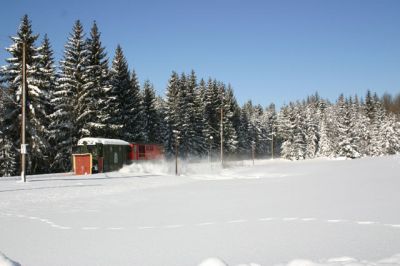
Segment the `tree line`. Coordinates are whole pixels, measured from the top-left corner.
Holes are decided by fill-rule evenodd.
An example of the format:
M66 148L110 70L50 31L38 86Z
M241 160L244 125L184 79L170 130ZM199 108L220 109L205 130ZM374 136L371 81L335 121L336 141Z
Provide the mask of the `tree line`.
M117 46L111 63L101 42L101 34L95 21L87 37L80 20L75 22L65 45L63 57L56 65L50 41L47 35L37 44L39 35L33 33L30 19L25 15L22 19L16 36L11 37L11 44L6 50L10 55L0 70L0 176L17 175L20 167L20 147L22 76L22 43L26 43L27 83L27 106L28 174L35 174L70 171L72 148L81 137L95 137L118 138L131 142L163 143L167 157L173 155L177 141L180 156L185 158L206 156L217 153L221 148L220 132L222 118L223 136L223 150L228 158L249 158L252 148L258 157L276 154L288 159L303 159L321 156L356 158L362 156L373 156L396 153L400 151L399 124L400 96L393 97L387 93L381 98L368 92L364 101L355 97L346 98L342 95L334 104L315 95L302 102L290 103L277 111L274 104L264 107L247 102L243 106L239 106L231 86L212 78L199 80L193 70L190 74L172 72L168 84L165 97L157 96L151 82L147 80L141 86L134 70L130 69L121 46Z

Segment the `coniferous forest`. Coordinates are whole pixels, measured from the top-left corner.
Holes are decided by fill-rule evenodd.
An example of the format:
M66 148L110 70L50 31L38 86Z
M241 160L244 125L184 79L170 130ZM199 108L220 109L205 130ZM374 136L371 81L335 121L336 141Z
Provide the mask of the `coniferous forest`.
M223 114L223 150L228 158L250 158L253 146L257 158L269 157L273 154L293 161L318 157L337 157L358 158L364 156L380 156L400 152L400 95L377 95L369 91L361 97L355 95L348 98L341 94L334 103L315 94L304 100L287 104L276 110L274 103L265 107L247 102L240 107L231 86L212 78L197 78L195 71L180 73L173 71L169 79L165 96L156 95L155 89L149 80L139 85L137 74L129 66L121 46L116 47L113 57L107 55L101 41L101 34L96 22L87 33L79 20L75 22L65 44L63 58L56 63L48 35L40 36L32 31L31 22L26 14L22 19L16 35L11 37L9 47L5 49L9 56L0 71L0 176L18 175L20 167L20 151L22 72L22 43L26 42L27 84L27 108L28 174L37 174L70 171L72 147L83 137L119 138L131 142L159 143L164 145L167 157L174 153L175 143L179 138L179 153L181 157L187 158L208 156L210 149L216 157L220 149L221 110Z

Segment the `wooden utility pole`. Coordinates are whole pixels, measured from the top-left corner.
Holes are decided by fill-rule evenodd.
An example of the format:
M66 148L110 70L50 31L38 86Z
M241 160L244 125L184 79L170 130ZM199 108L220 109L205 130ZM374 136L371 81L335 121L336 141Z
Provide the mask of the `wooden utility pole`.
M26 182L26 172L25 174L26 166L26 155L27 151L26 146L25 132L26 124L26 85L27 81L26 72L26 43L24 40L22 44L23 45L22 56L22 97L21 101L22 111L22 115L21 136L21 180L22 182Z
M254 164L255 156L255 143L253 140L251 147L252 145L252 155L253 167L255 163Z
M224 94L223 90L221 93L221 107L220 128L220 140L221 152L220 150L221 163L222 169L224 166L224 160L223 155L224 157L223 148L223 106Z
M212 144L213 136L210 136L209 139L209 156L208 154L209 160L210 165L212 160L211 159Z
M271 142L271 149L272 161L274 158L274 132L272 127L272 132L271 137L272 141Z
M178 175L178 143L179 141L177 136L175 143L175 175Z

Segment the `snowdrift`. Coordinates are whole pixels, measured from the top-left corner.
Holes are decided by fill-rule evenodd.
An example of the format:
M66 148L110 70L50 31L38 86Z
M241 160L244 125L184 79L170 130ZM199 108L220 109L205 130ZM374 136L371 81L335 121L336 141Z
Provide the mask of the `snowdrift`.
M0 251L0 266L21 266L20 264L10 259L2 253Z
M343 257L327 259L318 261L314 261L302 259L296 259L286 264L278 264L274 266L396 266L400 265L400 254L396 254L391 257L375 261L359 260L354 258L348 257ZM218 258L208 258L199 264L198 266L228 266L230 265ZM240 264L235 266L261 266L260 264L254 263Z

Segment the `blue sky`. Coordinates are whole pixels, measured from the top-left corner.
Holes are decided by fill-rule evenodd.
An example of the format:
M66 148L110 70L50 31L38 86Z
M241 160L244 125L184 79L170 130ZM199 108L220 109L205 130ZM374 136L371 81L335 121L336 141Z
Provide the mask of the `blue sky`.
M159 94L163 95L172 70L189 73L193 68L199 77L213 77L232 85L240 105L249 99L264 106L273 101L279 106L290 101L301 99L317 91L323 97L333 100L341 93L348 95L357 94L363 96L368 88L380 94L387 92L397 95L400 91L400 1L394 0L302 0L281 0L271 1L242 0L162 1L150 0L140 1L118 0L77 1L31 0L13 0L3 2L0 14L0 48L10 45L8 36L15 35L21 18L26 12L32 21L34 32L43 35L47 32L58 60L63 55L63 48L75 20L80 19L88 32L94 19L102 33L102 39L111 61L117 44L121 44L130 66L135 69L141 82L150 78ZM0 64L3 66L7 51L0 49Z

